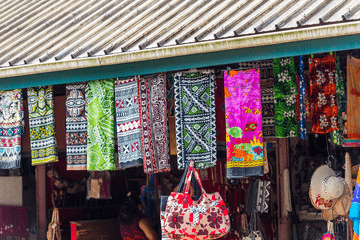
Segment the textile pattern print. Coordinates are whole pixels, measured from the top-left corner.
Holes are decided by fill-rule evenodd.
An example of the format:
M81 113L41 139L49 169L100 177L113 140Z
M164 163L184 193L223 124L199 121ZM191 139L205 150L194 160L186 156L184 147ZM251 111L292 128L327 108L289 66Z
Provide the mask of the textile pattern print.
M28 101L29 117L30 137L31 151L32 161L32 165L36 165L54 162L58 161L56 145L54 114L53 95L52 86L44 86L40 87L34 87L28 88Z
M4 169L19 168L21 161L21 137L24 131L24 124L23 101L22 93L21 89L17 89L9 91L0 91L0 169Z
M262 126L261 103L260 80L259 70L252 69L245 71L230 71L230 75L224 72L225 108L226 130L227 162L227 178L237 178L263 175L263 145Z
M274 114L275 114L274 103L274 93L273 86L269 87L261 87L261 95L262 115L263 131L263 135L269 137L274 137L275 135Z
M142 136L142 143L144 166L145 173L155 173L170 170L168 142L169 140L167 128L166 78L166 74L159 74L159 75L147 77L142 77L138 79L138 85L139 107Z
M326 57L322 58L309 58L310 91L310 109L311 113L312 129L313 133L319 133L323 134L331 132L338 129L338 112L336 94L335 69L335 59L331 54Z
M87 105L88 83L80 83L78 84L68 84L66 87L66 146L67 166L67 170L87 170L87 165L86 161L87 157Z
M104 80L97 80L88 82L88 137L87 142L88 146L87 151L87 169L90 171L94 171L115 170L115 139L114 135L115 131L115 118L114 79L108 79Z
M337 99L338 117L338 125L339 129L334 131L333 134L333 141L335 144L342 145L344 141L343 130L344 130L342 114L345 110L342 103L346 100L345 90L344 85L343 77L341 72L340 63L339 57L335 56L335 72L336 92Z
M177 72L174 77L175 105L176 133L177 149L178 168L182 169L193 159L197 168L206 168L215 166L216 162L216 136L215 113L215 84L214 73L203 73L199 72L193 73Z
M296 106L296 96L297 92L296 77L294 58L290 57L291 58L281 58L273 59L274 88L275 108L275 136L280 138L281 137L293 137L297 136L297 129Z
M306 139L307 138L306 131L306 107L305 103L306 95L306 90L304 74L304 69L303 56L300 56L299 64L300 74L300 84L299 82L300 90L300 127L301 137L302 139Z
M118 150L119 167L122 169L141 165L143 164L142 147L141 141L140 118L138 104L138 93L137 82L135 78L128 79L120 80L115 80L115 93L116 115L117 132Z
M355 189L353 195L353 197L350 210L349 213L349 217L353 223L354 236L353 239L356 240L354 239L358 240L359 238L359 230L360 210L360 167L358 170L357 176Z

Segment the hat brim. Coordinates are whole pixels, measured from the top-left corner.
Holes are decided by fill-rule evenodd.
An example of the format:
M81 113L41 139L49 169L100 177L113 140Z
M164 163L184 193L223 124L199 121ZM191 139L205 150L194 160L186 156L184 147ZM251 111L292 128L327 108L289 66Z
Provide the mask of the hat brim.
M330 221L338 217L339 216L346 216L348 213L350 209L352 200L349 186L347 185L349 184L345 184L344 192L342 196L338 199L336 203L332 209L324 210L322 212L322 218L326 221Z
M325 210L332 209L336 203L337 199L332 199L325 194L322 190L322 183L325 178L332 176L336 176L334 170L329 167L330 166L324 165L322 165L316 169L312 176L310 184L309 194L311 201L312 205L317 209L321 210Z

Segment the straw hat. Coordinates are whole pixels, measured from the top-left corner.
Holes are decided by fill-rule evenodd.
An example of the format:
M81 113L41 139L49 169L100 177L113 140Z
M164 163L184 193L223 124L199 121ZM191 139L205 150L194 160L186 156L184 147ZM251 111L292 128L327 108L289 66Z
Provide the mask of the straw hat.
M326 165L322 165L316 169L311 179L309 194L312 204L315 208L321 210L325 210L332 209L335 205L338 200L344 193L345 183L344 179L340 177L336 177L335 173L330 167Z
M339 216L345 216L347 215L349 211L351 206L352 198L349 186L346 183L345 185L344 192L342 196L337 200L333 208L332 209L324 210L322 212L322 218L327 221L330 221L338 217Z

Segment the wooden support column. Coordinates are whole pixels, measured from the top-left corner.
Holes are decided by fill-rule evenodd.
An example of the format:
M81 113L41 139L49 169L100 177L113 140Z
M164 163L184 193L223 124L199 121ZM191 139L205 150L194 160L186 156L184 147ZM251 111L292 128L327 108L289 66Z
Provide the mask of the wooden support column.
M288 213L288 215L283 215L284 199L284 170L289 168L289 140L286 138L278 138L277 141L277 181L278 211L278 239L291 239L291 213Z
M40 165L36 166L36 198L37 220L37 239L44 240L46 239L46 230L47 226L46 211L46 166L44 165Z

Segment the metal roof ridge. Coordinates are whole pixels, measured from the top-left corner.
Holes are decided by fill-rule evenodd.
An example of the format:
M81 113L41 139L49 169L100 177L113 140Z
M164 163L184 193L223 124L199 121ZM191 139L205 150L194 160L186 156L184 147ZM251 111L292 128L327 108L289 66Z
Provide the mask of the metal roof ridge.
M3 78L36 74L69 70L81 68L86 68L128 63L133 62L148 61L156 59L160 59L213 52L217 52L244 48L257 47L278 44L308 40L312 40L352 35L360 34L360 21L339 23L322 26L266 33L222 39L186 44L172 46L131 52L126 52L115 54L87 58L67 60L57 62L33 64L0 68L0 78Z

